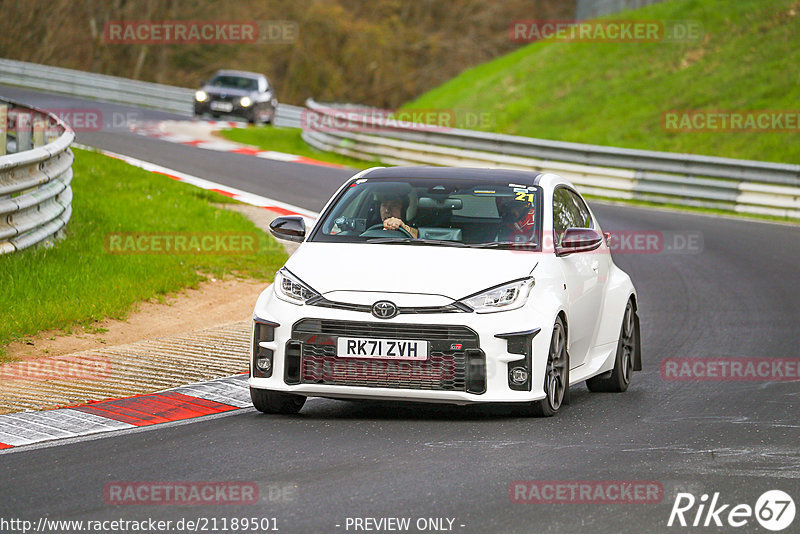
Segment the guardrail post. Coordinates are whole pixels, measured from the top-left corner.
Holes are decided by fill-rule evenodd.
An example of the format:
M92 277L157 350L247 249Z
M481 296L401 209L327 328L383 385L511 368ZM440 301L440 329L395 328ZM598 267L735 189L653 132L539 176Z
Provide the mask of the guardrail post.
M8 112L8 108L7 104L0 103L0 156L6 155L7 151L7 128Z
M33 120L33 146L34 148L42 146L45 144L45 124L42 118L36 115Z
M16 140L17 144L17 153L32 149L31 128L31 115L28 113L19 112L17 116Z

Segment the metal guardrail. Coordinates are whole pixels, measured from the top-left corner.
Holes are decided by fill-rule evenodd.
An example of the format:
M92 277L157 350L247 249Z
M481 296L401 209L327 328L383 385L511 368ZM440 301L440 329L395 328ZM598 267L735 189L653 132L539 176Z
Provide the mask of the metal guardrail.
M358 107L343 109L339 104L320 104L309 98L306 113L316 113L322 117L303 123L323 124L323 128L305 129L303 135L305 141L316 148L370 161L378 160L392 164L424 164L458 166L499 167L554 172L577 184L586 193L608 198L629 199L723 209L737 212L800 218L800 165L794 165L694 155L629 149L555 141L399 122L358 112Z
M306 108L284 104L279 104L277 108L273 124L275 126L283 127L302 128L302 115L305 109Z
M44 111L7 101L0 101L0 254L10 253L38 243L47 244L58 235L70 219L72 194L71 188L73 155L69 148L75 137L73 131L57 117ZM9 137L15 138L12 142L8 142Z
M90 98L125 104L137 105L187 115L193 115L193 89L184 88L74 70L5 59L0 59L0 83L23 86L29 88Z
M193 106L195 89L185 88L139 81L118 77L0 58L0 83L89 98L124 104L140 106L189 116L193 115ZM299 128L302 107L279 104L276 114L276 125Z

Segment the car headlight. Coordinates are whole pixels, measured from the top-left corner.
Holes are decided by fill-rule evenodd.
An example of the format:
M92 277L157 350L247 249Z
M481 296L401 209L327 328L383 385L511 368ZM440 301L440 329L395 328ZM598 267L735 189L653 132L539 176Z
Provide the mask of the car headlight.
M274 290L277 297L284 301L299 305L301 305L313 298L321 296L320 294L301 281L288 270L284 267L276 273L274 284Z
M195 92L195 100L199 102L204 102L208 99L208 95L205 91L201 90L199 90Z
M478 313L490 313L517 309L523 306L526 302L532 288L535 284L534 277L528 277L523 279L517 280L498 286L493 287L462 299L458 302L465 304Z
M245 96L241 98L239 102L242 107L249 107L252 103L252 101L250 97Z

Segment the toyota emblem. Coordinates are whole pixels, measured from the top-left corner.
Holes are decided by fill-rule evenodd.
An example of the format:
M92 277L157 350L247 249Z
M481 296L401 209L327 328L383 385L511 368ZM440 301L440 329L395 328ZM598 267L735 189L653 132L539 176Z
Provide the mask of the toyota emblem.
M398 312L397 306L393 303L389 301L377 301L372 307L372 313L375 317L383 319L390 319L396 316Z

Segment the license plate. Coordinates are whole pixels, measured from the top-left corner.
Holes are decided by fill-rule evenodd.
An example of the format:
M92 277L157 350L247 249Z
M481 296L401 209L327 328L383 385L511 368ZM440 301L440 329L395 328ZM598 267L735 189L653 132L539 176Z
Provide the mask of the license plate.
M210 109L217 111L221 111L228 112L232 111L233 107L232 103L228 102L212 101L210 104Z
M364 358L410 360L428 360L429 345L427 341L417 340L399 340L383 339L339 337L337 341L337 356L341 358Z

